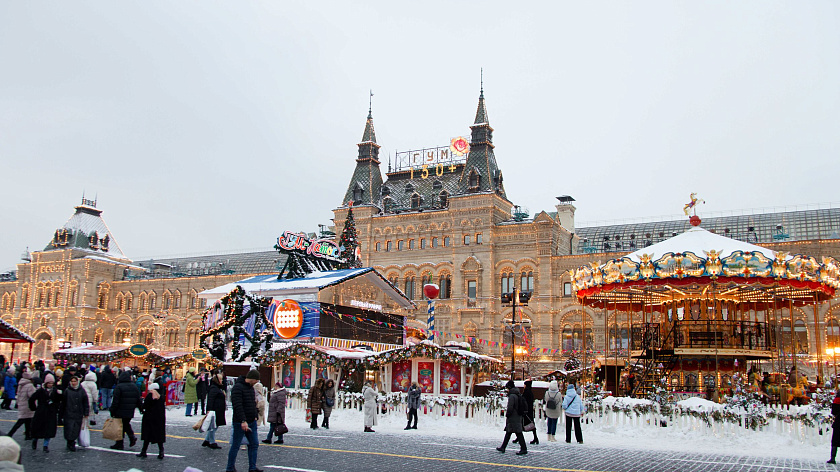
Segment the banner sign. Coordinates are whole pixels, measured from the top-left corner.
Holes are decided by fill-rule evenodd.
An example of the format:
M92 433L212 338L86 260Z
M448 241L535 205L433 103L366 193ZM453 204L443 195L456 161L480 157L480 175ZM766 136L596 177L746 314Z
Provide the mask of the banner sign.
M305 337L309 338L319 336L320 320L320 302L300 302L293 300L287 299L285 300L273 300L266 311L266 318L274 329L276 335L284 339L289 339Z
M296 252L301 254L334 262L344 263L347 261L341 255L341 249L335 242L325 239L308 239L305 234L286 231L282 236L278 238L277 247L283 251Z

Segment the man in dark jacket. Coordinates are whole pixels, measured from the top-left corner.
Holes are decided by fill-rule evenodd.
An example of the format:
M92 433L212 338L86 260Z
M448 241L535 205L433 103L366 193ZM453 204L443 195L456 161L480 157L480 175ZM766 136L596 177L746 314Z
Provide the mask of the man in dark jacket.
M101 405L103 409L110 409L111 404L115 387L117 383L117 378L114 374L109 366L105 365L98 378Z
M506 432L502 446L497 448L498 451L504 453L510 439L511 435L515 434L518 440L521 449L515 454L520 455L527 454L527 446L523 434L523 429L522 416L520 413L520 404L524 405L524 400L521 396L519 390L515 386L514 382L510 379L505 386L508 390L508 401L506 411L506 423L505 430ZM526 406L523 410L527 410Z
M257 410L255 392L252 386L261 380L258 370L251 370L245 375L238 378L231 391L231 402L233 413L232 421L233 437L231 442L226 472L235 472L235 462L243 437L247 436L248 446L249 472L264 472L256 467L259 440L257 434Z
M208 392L209 382L209 374L203 368L197 380L196 388L196 392L201 409L201 415L206 415L206 400Z
M135 409L139 408L141 399L140 391L132 380L131 372L124 371L120 373L118 383L114 391L113 400L110 409L111 416L115 418L121 418L123 425L123 435L128 435L130 442L130 448L136 444L137 440L130 422L134 415ZM124 440L122 438L109 448L119 450L124 449Z

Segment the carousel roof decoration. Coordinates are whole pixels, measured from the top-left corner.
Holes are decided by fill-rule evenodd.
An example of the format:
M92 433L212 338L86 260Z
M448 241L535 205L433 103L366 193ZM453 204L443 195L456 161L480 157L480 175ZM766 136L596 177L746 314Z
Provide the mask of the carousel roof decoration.
M571 271L573 287L581 304L589 306L636 310L683 299L713 299L752 303L759 307L785 307L791 304L798 306L829 300L840 285L840 262L834 258L825 256L820 259L805 255L792 255L717 235L700 227L701 221L696 214L690 217L692 228L679 235L629 254L603 263L592 263ZM686 213L690 207L696 210L696 195L692 193L692 203L686 205Z

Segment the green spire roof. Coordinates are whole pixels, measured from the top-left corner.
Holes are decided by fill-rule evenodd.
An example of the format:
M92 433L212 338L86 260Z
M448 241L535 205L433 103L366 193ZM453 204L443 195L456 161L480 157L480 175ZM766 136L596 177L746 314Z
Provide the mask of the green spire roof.
M483 93L483 86L482 86L479 99L477 110L475 118L474 124L489 124L489 121L485 105L485 101Z
M376 143L376 137L373 122L372 116L372 112L369 108L369 114L368 114L365 128L362 139L362 143L373 142L371 143Z

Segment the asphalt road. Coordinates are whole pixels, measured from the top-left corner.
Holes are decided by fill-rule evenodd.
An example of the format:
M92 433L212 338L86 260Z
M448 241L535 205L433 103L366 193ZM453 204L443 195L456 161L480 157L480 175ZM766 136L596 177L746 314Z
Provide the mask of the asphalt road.
M543 443L529 447L529 455L515 456L516 446L510 445L505 455L495 451L496 444L478 440L424 435L422 429L398 434L352 432L321 429L313 431L305 429L285 436L285 444L260 444L258 466L267 471L327 472L388 471L458 472L463 471L591 471L595 472L672 471L832 471L838 469L823 462L725 455L712 452L706 454L620 449L589 444ZM140 459L135 456L140 450L140 444L125 451L113 451L108 448L113 442L103 440L94 426L92 433L92 448L75 452L66 451L61 428L51 444L49 453L30 449L30 442L24 442L22 429L16 433L16 439L21 443L24 468L30 472L99 472L124 471L134 468L147 472L182 472L188 465L206 472L225 471L231 426L222 427L217 435L217 441L223 448L219 450L202 449L203 435L195 432L187 425L175 421L167 428L166 459L157 460L157 447L151 444L148 458ZM16 411L0 411L0 431L8 431L16 418ZM247 471L247 451L243 445L237 460L237 471ZM135 431L139 431L139 418L135 418ZM265 428L260 428L261 439L265 437Z

